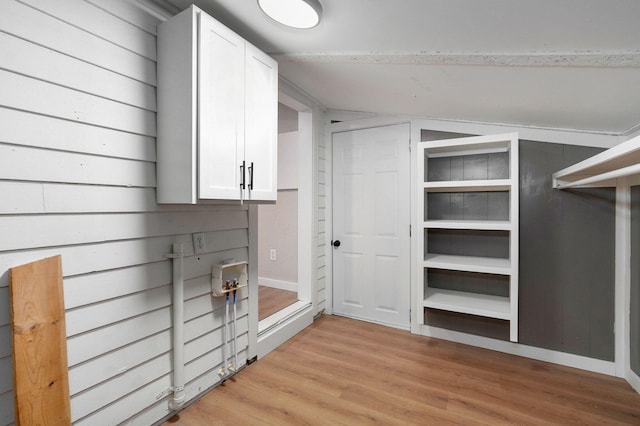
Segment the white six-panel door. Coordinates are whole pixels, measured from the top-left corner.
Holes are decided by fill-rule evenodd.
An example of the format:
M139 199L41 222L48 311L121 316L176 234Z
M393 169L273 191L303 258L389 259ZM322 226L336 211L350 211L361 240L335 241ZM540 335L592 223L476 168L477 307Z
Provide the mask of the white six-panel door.
M337 133L333 135L333 272L333 313L408 329L410 322L410 129L408 124L395 125Z

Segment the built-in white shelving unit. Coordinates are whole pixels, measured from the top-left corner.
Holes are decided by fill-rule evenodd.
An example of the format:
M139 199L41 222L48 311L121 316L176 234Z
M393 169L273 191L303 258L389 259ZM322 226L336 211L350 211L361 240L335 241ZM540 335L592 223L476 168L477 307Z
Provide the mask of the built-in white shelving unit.
M575 187L611 187L616 186L616 182L618 178L626 177L636 175L640 175L640 135L576 164L561 170L553 174L553 187L557 189L565 189Z
M425 324L425 308L436 309L509 321L510 341L518 341L518 134L505 134L422 142L418 143L418 170L419 182L416 190L418 221L423 227L418 248L418 275L419 297L422 302L418 319L419 324ZM463 283L455 283L457 279L464 280L464 274L483 274L482 279L491 285L508 286L508 291L484 288L484 292L467 291L475 289ZM464 242L468 240L474 242L469 254ZM439 274L445 277L446 285L434 278ZM440 243L430 247L431 238L439 238ZM486 256L481 253L485 239L488 251ZM442 240L452 242L442 251ZM434 207L429 206L433 197ZM433 210L435 217L429 217Z

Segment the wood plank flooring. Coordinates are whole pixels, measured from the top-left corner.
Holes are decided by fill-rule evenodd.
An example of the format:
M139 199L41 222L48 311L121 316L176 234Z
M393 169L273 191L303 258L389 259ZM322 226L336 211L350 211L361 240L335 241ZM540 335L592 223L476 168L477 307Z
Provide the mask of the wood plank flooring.
M416 335L404 331L340 317L324 315L308 328L262 359L246 368L179 414L170 419L164 426L229 425L359 425L382 424L386 425L431 424L496 425L501 424L536 425L542 424L621 425L640 425L640 396L624 380L603 375Z
M267 317L294 303L298 300L297 293L291 291L283 290L265 286L259 286L259 320L262 320Z

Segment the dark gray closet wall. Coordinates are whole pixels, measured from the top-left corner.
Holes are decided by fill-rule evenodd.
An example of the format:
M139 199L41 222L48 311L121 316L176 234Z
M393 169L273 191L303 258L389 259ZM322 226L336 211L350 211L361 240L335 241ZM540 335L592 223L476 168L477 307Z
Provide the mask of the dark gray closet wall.
M609 188L571 190L556 190L551 187L552 173L597 154L601 149L527 141L520 141L520 262L519 325L520 343L610 361L614 360L615 220L615 189Z
M596 154L603 149L520 140L520 249L519 298L519 342L527 345L611 361L614 361L614 249L615 227L615 189L554 190L551 186L552 173ZM428 325L505 340L509 340L509 324L505 321L429 309L425 309L425 320ZM422 131L422 140L469 136ZM429 277L437 286L448 287L453 278L443 274ZM452 238L446 235L434 235L432 243L447 245ZM468 276L462 281L475 282L481 288L484 277ZM464 287L472 285L465 282Z
M640 254L640 186L631 187L631 279L630 312L630 360L631 368L636 374L640 375L640 261L638 261Z

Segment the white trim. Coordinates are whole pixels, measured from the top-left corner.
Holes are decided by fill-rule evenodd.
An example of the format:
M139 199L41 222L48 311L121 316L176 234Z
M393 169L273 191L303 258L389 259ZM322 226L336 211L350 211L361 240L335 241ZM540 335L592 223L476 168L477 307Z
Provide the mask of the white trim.
M341 313L336 313L332 315L341 317L348 318L356 320L384 326L401 330L410 331L410 325L401 325L392 323L388 323L383 321L375 320L368 318L361 317L357 315L353 315L349 314L349 315Z
M313 320L312 305L307 302L297 302L262 321L265 331L260 333L258 337L258 359L263 357L294 336L308 326L312 324Z
M163 22L182 11L174 5L165 0L128 0L133 4L147 13Z
M378 114L369 112L351 111L345 110L327 110L327 120L329 123L334 122L340 122L357 120L374 117L378 116Z
M639 376L632 371L634 370L629 369L626 374L625 378L632 387L637 393L640 393L640 376Z
M622 142L623 142L634 137L639 136L640 136L640 123L639 123L635 125L634 125L628 129L622 132L621 133L619 137L621 143Z
M326 270L325 285L325 294L326 298L325 305L325 313L330 315L333 314L333 246L330 244L333 239L333 160L333 145L332 143L333 133L331 125L327 125L327 130L325 134L326 164L325 180L326 196L326 201L325 222L326 226L325 249L325 266Z
M248 292L249 313L248 318L248 351L247 358L251 359L257 355L258 351L258 299L259 295L258 290L258 216L258 205L249 205L248 210Z
M312 302L314 309L318 305L315 297L316 289L313 270L314 266L314 243L316 239L314 231L314 199L317 193L313 188L314 176L314 164L313 117L312 112L298 111L298 217L298 266L297 275L299 284L293 283L299 299ZM285 102L283 102L286 106L292 107Z
M615 354L616 374L620 377L624 377L626 372L630 367L630 295L630 264L631 242L631 216L630 212L631 198L630 186L617 186L616 193L615 247L615 295L614 316Z
M424 234L424 205L419 203L416 198L424 183L424 179L420 176L424 176L424 157L419 154L418 143L419 145L421 129L411 121L411 140L410 144L411 148L411 188L415 190L410 190L411 214L411 257L410 261L411 275L411 332L415 334L420 334L420 328L424 321L424 307L423 292L418 290L419 285L416 285L419 281L418 264L420 259L424 259L424 246L423 242Z
M487 135L507 133L518 133L520 140L528 140L603 148L611 148L621 142L619 134L593 132L570 129L559 129L528 126L519 126L507 124L453 120L448 119L413 117L415 116L376 116L353 121L329 124L329 133L331 133L410 122L419 129L477 135ZM420 140L419 130L417 130L417 140Z
M256 353L259 358L271 351L310 324L317 309L316 285L314 267L316 263L314 258L316 237L314 229L315 220L314 209L314 202L317 192L314 187L316 176L315 160L313 156L316 141L314 123L318 111L313 108L315 102L280 77L278 97L280 102L298 112L299 139L298 150L299 171L298 182L298 284L280 281L280 285L291 288L291 284L295 285L298 297L303 302L296 302L292 306L296 306L300 303L308 305L308 315L297 314L291 315L290 306L268 318L279 318L277 330L271 330L272 326L268 319L258 322L258 301L257 286L255 286L255 306L250 303L250 312L255 313ZM250 239L250 257L252 252L255 256L253 265L257 265L257 234L255 242ZM253 317L250 321L250 331L253 324ZM258 280L257 271L254 278ZM258 224L256 219L256 235Z
M332 135L336 133L380 127L384 127L398 124L411 123L411 117L405 116L374 116L346 122L328 123L328 129L329 143L332 143Z
M285 78L281 75L279 75L279 101L291 108L298 111L310 111L316 107L323 109L322 104L301 88Z
M294 292L298 292L298 283L269 278L263 277L258 277L258 281L259 285Z
M423 326L419 328L422 335L468 345L538 360L613 376L615 376L616 371L614 362L600 360L572 354L528 346L522 344L488 338L444 329L430 326Z

